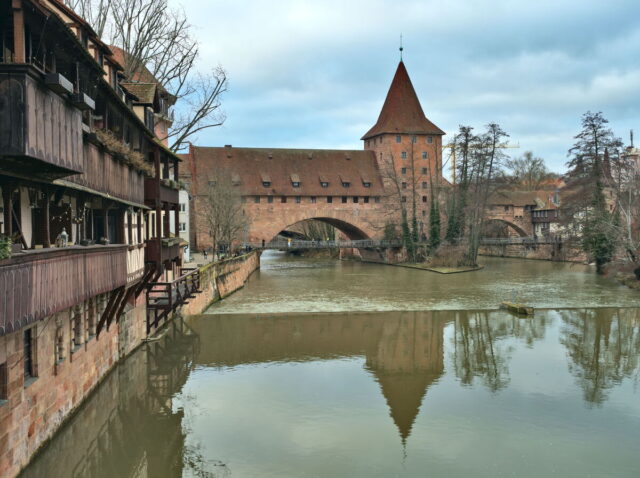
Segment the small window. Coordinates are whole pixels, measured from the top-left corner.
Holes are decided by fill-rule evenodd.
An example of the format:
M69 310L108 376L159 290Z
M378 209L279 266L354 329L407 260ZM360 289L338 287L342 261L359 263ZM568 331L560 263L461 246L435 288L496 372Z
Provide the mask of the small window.
M344 181L342 181L342 186L346 188L349 188L350 186L350 182Z
M354 196L353 199L353 203L357 203L359 202L359 198L356 196Z
M23 333L23 351L24 371L24 375L25 379L29 379L36 376L35 369L35 341L33 333L34 328L28 328Z
M427 189L428 185L427 182L422 182L422 187L423 189Z
M369 203L369 198L370 197L367 196L363 197L363 202L366 203L364 204Z
M422 154L422 159L427 159L428 156L426 151L423 151Z
M342 203L347 203L347 199L349 199L345 196L344 196L340 199L342 199Z
M417 137L415 135L413 136L412 137L411 142L414 143L418 142L417 141Z
M281 203L286 203L287 201L287 200L286 196L282 196L281 199Z
M403 159L407 159L407 153L406 151L402 151L401 154L401 158Z
M426 210L422 210L422 216L426 216Z
M73 316L71 320L71 351L72 353L77 350L83 344L82 331L82 315L80 311L76 309L72 312Z
M180 203L180 211L182 212L186 212L186 204L184 203Z
M309 199L311 199L311 203L314 204L318 201L317 200L315 196L313 196Z
M179 231L181 232L185 232L186 230L186 223L182 222L180 223L179 224Z
M366 188L370 188L371 186L371 182L363 182L363 186Z
M331 203L333 202L333 198L332 196L328 196L327 199L327 203Z
M433 138L432 136L428 136L427 139L427 143L432 144L433 142Z
M422 201L423 203L427 203L427 196L422 196Z
M401 137L400 135L396 135L396 143L401 143Z
M300 182L299 182L295 181L297 182L292 182L292 186L295 188L299 188L300 186Z
M402 196L401 201L401 202L405 203L407 202L407 198L406 196Z
M428 169L425 167L424 166L421 170L422 174L426 175L428 173Z
M375 198L374 196L374 202L376 203L380 203L380 197L376 196Z
M406 182L403 182L401 183L402 189L407 189L407 184Z
M408 168L404 167L402 168L401 169L401 174L405 175L407 173L407 169Z
M260 196L255 196L254 199L254 203L260 203Z
M325 181L323 181L319 184L321 184L321 187L326 188L329 186L329 183Z
M295 202L298 204L302 203L301 202L301 196L296 196L295 198Z
M6 362L0 364L0 401L8 400L8 379L7 366Z
M272 196L268 196L268 203L270 204L274 202L274 197Z
M262 183L264 187L269 187L271 186L271 182L269 181L263 181Z

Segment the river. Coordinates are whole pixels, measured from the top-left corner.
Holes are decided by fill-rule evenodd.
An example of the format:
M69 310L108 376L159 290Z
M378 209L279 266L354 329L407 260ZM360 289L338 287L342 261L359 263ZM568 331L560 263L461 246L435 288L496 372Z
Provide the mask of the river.
M486 268L472 273L445 275L396 267L316 259L303 259L270 252L244 289L208 309L207 314L171 323L162 339L144 346L117 367L25 471L25 477L340 477L487 476L638 477L640 468L640 312L637 293L595 275L585 266L544 262L482 258ZM520 318L495 308L504 299L517 299L538 307L534 318Z

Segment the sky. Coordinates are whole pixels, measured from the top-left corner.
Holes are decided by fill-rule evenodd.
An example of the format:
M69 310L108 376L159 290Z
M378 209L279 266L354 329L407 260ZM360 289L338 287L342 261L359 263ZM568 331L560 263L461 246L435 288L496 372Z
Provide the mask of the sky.
M630 129L635 129L640 140L640 0L220 0L170 0L184 9L202 48L198 68L204 73L221 64L229 76L229 89L222 101L227 120L223 126L202 132L194 143L203 146L216 146L348 149L362 149L361 136L375 123L399 60L399 40L403 35L404 61L427 117L447 133L444 141L451 139L460 125L470 125L480 132L488 122L498 122L510 135L510 142L520 147L508 150L515 157L529 150L544 158L552 171L564 172L567 152L580 128L581 115L587 111L602 111L616 134L628 142Z

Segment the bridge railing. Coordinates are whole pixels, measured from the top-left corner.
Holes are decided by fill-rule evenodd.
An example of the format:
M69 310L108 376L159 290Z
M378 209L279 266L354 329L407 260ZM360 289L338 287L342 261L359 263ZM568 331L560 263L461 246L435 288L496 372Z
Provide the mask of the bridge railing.
M530 245L553 244L558 244L562 242L562 236L544 236L540 237L536 236L530 236L526 237L493 238L481 238L481 245Z
M241 247L253 249L319 249L342 248L365 248L382 247L386 248L393 247L399 247L403 244L399 241L371 240L356 240L338 241L334 240L324 241L314 241L300 240L282 241L280 240L263 243L259 242L244 242Z

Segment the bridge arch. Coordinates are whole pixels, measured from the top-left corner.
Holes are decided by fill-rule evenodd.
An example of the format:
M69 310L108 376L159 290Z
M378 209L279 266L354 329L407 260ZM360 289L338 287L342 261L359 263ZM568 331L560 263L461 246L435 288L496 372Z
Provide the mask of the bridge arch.
M499 218L487 218L485 221L485 231L488 225L489 227L493 224L499 224L505 226L510 230L518 234L519 237L527 237L531 235L521 226L515 223L505 219Z
M279 233L303 221L314 220L331 225L344 234L350 240L374 239L380 233L366 220L365 215L355 214L351 211L327 210L305 211L295 211L289 210L282 214L262 214L251 219L249 230L249 237L252 242L269 242L275 239Z

